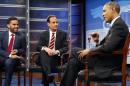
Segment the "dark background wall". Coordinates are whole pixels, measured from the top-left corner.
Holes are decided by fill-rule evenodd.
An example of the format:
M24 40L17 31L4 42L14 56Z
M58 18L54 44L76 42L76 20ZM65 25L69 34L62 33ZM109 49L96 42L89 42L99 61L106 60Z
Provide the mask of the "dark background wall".
M20 21L20 31L22 31L26 33L28 28L27 27L27 22L31 23L30 24L29 33L30 31L30 40L28 41L30 44L30 52L34 52L36 51L37 41L39 37L39 34L43 31L48 29L47 26L46 21L46 17L49 15L55 15L58 17L59 21L59 29L61 29L69 33L68 31L69 27L68 28L69 22L69 11L68 0L32 0L29 1L29 9L30 7L29 14L29 21L27 21L27 4L26 0L0 0L1 4L0 2L0 32L6 31L7 30L6 26L6 22L9 17L12 16L17 16ZM82 0L72 0L71 5L71 25L72 29L71 27L72 34L71 32L72 38L72 47L83 47L83 4Z
M63 0L65 1L59 0L57 0L58 3L55 2L57 1L48 0L46 1L48 2L44 2L47 0L39 0L40 1L35 0L34 1L30 1L30 8L31 6L30 11L30 39L31 39L30 43L31 47L30 45L31 52L35 52L36 50L37 43L39 36L39 34L43 31L49 29L47 28L46 17L49 15L56 15L58 17L59 21L59 29L61 29L67 32L69 36L69 30L67 29L70 29L69 26L69 20L68 18L70 17L69 15L69 11L68 0ZM71 4L71 32L72 32L71 35L71 43L72 47L83 47L83 3L78 1L72 1ZM40 11L39 8L35 9L37 8L35 7L40 7Z

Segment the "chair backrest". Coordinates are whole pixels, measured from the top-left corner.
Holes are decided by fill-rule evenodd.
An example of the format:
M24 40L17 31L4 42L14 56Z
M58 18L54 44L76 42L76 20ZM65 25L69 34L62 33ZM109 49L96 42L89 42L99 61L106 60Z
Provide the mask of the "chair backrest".
M130 33L129 33L124 44L124 46L121 51L122 52L116 52L112 54L119 55L117 54L122 54L123 58L121 71L116 71L119 73L115 73L114 76L115 76L114 78L112 77L111 79L111 77L107 79L101 79L97 78L97 80L95 76L94 78L95 74L95 73L91 71L92 72L88 72L87 64L86 66L86 70L84 71L80 71L79 75L79 79L78 77L79 81L80 79L83 80L87 80L87 83L84 83L88 85L86 86L90 86L90 82L93 81L98 81L102 82L111 80L113 78L113 79L114 81L115 77L119 77L118 78L121 76L123 77L121 77L122 81L121 79L122 83L122 85L120 86L126 86L126 74L127 76L126 71L126 67L127 59L127 55L129 51L130 37ZM81 82L82 81L78 82L80 86L82 86L82 83ZM118 80L120 80L119 78Z
M122 69L122 80L127 80L126 79L126 68L127 60L127 56L129 51L130 37L130 32L127 37L123 48L121 52L122 52L123 56ZM126 81L124 81L124 82L125 82ZM123 86L124 86L124 85L123 84Z
M124 65L125 66L127 61L127 57L129 50L130 37L130 32L127 37L123 48L121 52L122 52L123 56L122 69Z
M129 49L130 37L130 33L129 33L126 39L124 46L122 50L123 55L127 56Z

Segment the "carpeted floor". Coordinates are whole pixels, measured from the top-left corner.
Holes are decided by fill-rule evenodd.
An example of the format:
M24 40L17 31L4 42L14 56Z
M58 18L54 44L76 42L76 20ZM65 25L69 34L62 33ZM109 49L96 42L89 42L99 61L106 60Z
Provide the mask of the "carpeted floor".
M105 83L101 84L99 82L97 85L97 83L93 86L121 86L121 83ZM32 83L33 85L31 86L45 86L41 83L41 79L33 79ZM15 76L14 75L11 86L17 86L17 77ZM26 86L29 86L28 77L26 80ZM130 86L130 80L127 80L127 85L125 86ZM21 86L23 86L23 78L21 78ZM56 86L52 83L51 82L49 86ZM3 82L4 84L4 80L3 78ZM59 86L59 85L60 84L56 85ZM4 86L3 84L2 86Z
M95 84L95 86L121 86L121 84L119 83L102 83L104 84L97 83L99 84ZM33 79L33 86L43 86L45 85L41 84L41 80L39 79ZM11 86L17 86L17 79L15 77L12 82ZM130 81L127 80L127 85L125 86L130 86ZM29 86L28 79L27 77L27 81L26 86ZM21 86L23 86L23 79L21 79ZM50 83L50 86L54 86L54 84L52 83ZM56 85L59 86L59 85L60 84ZM4 80L3 81L4 83ZM3 84L3 86L4 86L4 85Z
M41 83L41 79L33 79L32 83L33 85L31 86L45 86ZM17 77L13 77L13 79L11 85L12 86L17 86ZM26 78L26 86L29 86L28 78ZM21 86L23 86L23 79L21 77ZM55 86L54 83L50 83L49 86ZM4 85L4 78L2 82L3 84L2 86L4 86ZM58 85L57 84L57 86L58 86Z

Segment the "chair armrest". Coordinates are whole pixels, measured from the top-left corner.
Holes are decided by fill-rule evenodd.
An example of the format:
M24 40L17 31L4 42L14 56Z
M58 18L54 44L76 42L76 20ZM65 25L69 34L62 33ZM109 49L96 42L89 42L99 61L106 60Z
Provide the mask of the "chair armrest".
M108 53L98 52L91 52L86 55L87 57L98 56L96 55L100 56L111 55L109 56L114 55L122 55L123 54L122 51L113 51L112 53Z
M67 51L67 52L62 54L61 57L61 59L66 58L64 57L69 56L69 51Z
M39 57L38 58L39 52L35 52L31 54L31 60L30 61L31 65L36 65L36 63Z
M39 54L39 52L35 52L30 55L33 57L34 57L34 56Z
M113 54L117 54L118 55L123 54L122 51L113 51L112 55Z

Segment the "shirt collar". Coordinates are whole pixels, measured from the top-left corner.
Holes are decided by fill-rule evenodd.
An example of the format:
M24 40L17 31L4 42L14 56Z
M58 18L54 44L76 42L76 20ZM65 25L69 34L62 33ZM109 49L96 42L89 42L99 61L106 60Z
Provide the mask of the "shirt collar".
M15 34L14 33L10 32L10 29L9 31L9 36L11 36L13 33L15 37Z
M56 34L57 31L53 32L49 29L49 30L51 34L54 33Z
M114 23L120 16L118 16L112 20L110 24L111 28Z

